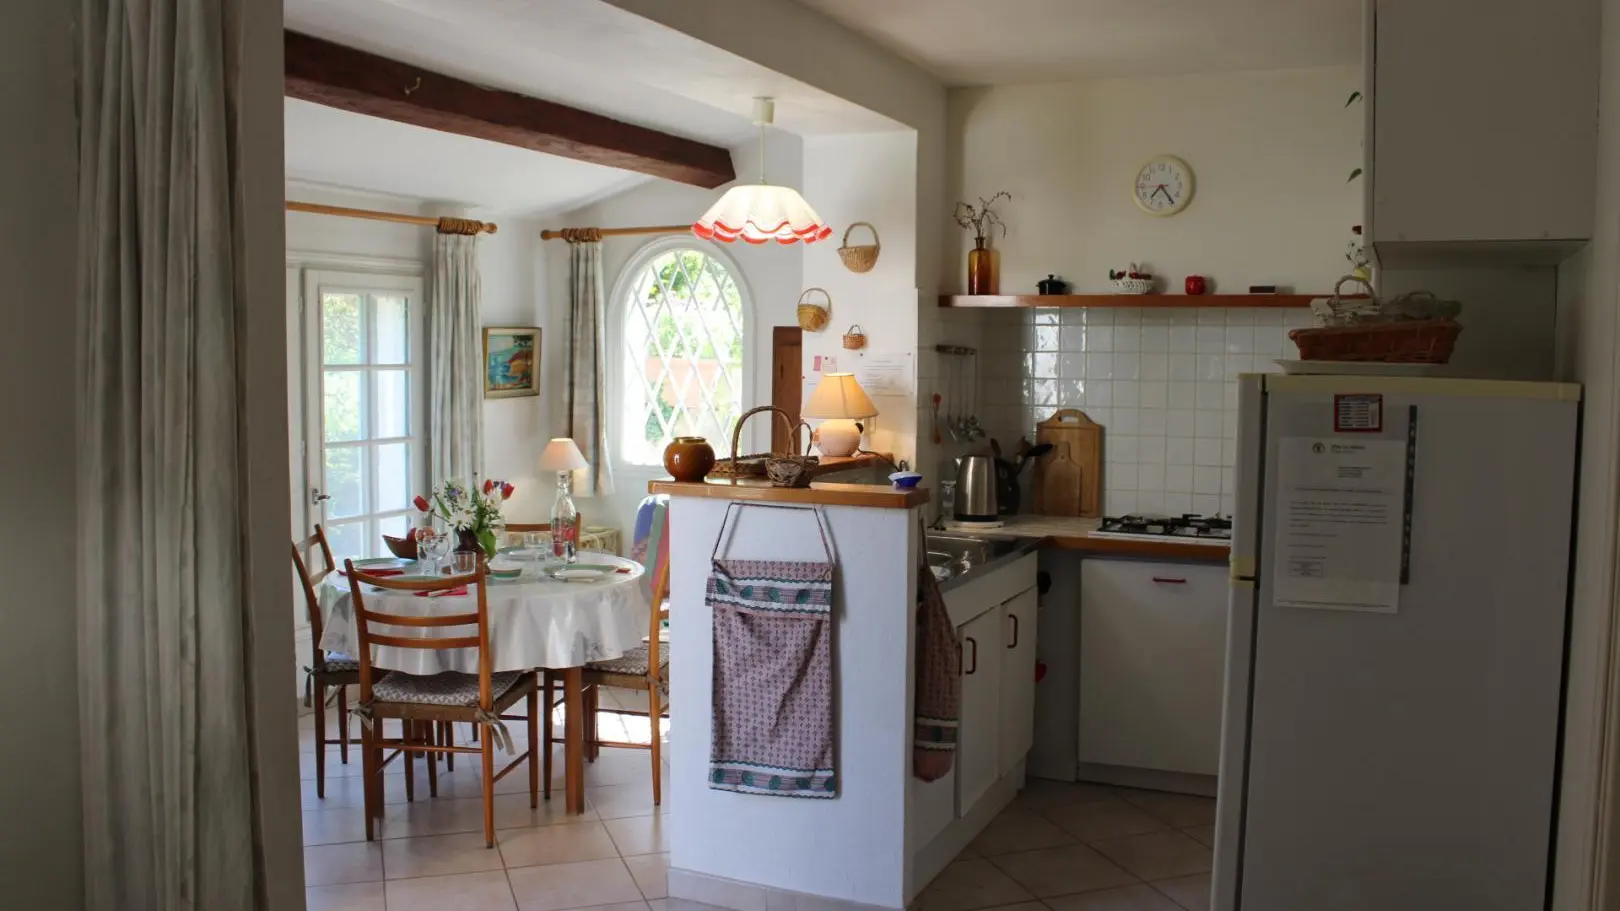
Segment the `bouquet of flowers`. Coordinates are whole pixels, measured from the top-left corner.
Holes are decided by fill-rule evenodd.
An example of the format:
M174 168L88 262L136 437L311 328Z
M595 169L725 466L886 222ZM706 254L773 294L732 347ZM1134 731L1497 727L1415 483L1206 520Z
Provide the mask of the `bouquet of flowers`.
M515 490L514 485L500 480L485 480L480 490L461 481L452 479L444 482L427 497L418 495L414 500L415 508L423 513L437 518L466 538L471 536L491 558L497 551L496 528L504 524L502 506Z

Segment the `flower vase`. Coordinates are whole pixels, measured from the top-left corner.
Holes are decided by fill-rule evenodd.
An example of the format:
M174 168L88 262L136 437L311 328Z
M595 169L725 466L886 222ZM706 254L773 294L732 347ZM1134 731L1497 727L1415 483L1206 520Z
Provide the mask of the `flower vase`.
M998 293L994 251L988 247L986 237L978 235L975 239L975 247L968 253L968 273L967 294L972 295L992 295Z
M480 531L469 529L457 529L458 541L454 553L478 553L488 558L496 557L498 546L496 536L492 530Z

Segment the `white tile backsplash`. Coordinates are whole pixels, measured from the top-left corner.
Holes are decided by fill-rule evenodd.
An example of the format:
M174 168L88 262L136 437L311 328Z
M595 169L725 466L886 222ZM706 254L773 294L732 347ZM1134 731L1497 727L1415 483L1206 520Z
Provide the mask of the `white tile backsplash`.
M1234 377L1248 372L1276 372L1275 359L1297 357L1297 350L1285 335L1289 328L1310 324L1308 311L1264 308L1073 308L988 312L981 337L980 418L1007 449L1021 436L1034 437L1034 425L1061 408L1079 408L1104 427L1104 512L1113 515L1129 512L1231 512L1233 500L1237 397Z

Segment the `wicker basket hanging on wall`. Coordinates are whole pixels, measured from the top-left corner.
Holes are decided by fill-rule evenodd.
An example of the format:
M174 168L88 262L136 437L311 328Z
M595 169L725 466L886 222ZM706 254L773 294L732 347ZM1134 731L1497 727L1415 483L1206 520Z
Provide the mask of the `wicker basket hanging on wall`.
M864 273L870 271L876 264L881 248L881 244L874 226L866 222L853 222L845 232L838 253L846 268L855 273ZM872 244L851 246L849 242L850 233L857 227L865 227L872 235Z
M818 332L826 328L829 322L832 305L830 295L824 288L812 287L802 293L797 305L797 317L801 329L811 332ZM819 293L826 303L820 304L806 301L814 293Z

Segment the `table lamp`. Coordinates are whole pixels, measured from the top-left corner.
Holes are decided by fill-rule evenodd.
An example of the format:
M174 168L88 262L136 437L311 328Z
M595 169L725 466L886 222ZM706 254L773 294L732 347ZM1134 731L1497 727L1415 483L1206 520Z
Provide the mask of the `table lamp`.
M571 563L576 562L580 528L580 516L571 497L572 471L589 467L588 463L573 440L569 438L553 438L547 445L540 456L538 468L542 471L556 471L558 489L551 517L551 532L553 555Z
M879 411L851 373L829 373L823 375L803 410L803 417L826 420L819 427L819 447L823 455L833 457L853 456L859 448L862 430L856 421L876 417Z

